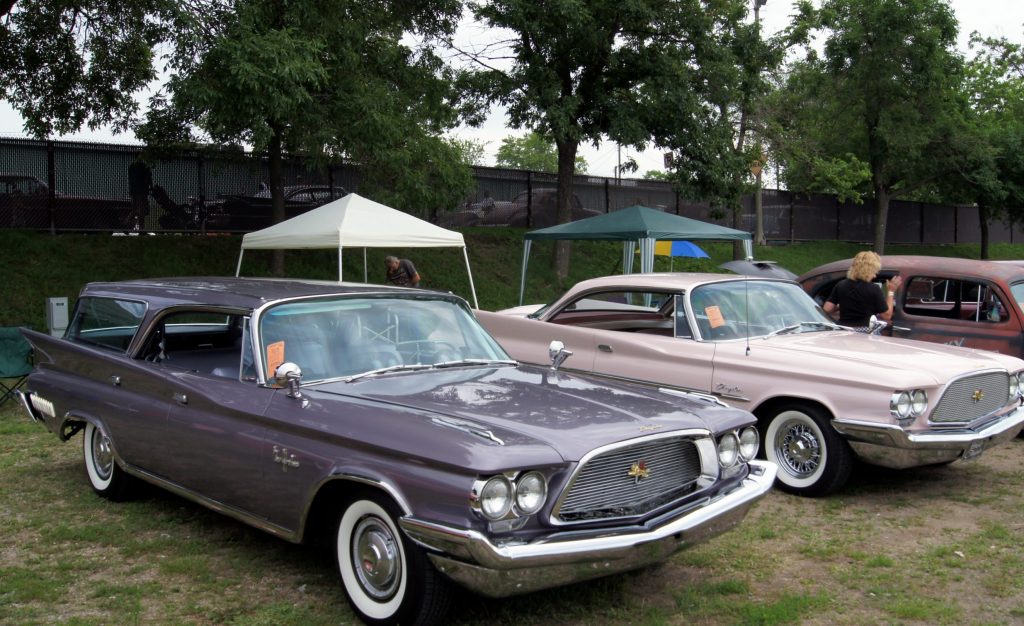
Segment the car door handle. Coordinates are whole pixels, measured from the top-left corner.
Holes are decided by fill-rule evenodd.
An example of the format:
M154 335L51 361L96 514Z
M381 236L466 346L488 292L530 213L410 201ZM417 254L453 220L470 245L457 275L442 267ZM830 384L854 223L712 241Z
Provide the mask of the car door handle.
M178 392L173 393L173 398L178 404L185 405L188 403L188 397L184 393Z
M111 375L109 378L112 385L115 386L120 386L121 384L121 377L117 375Z
M610 353L614 351L612 347L610 345L604 344L598 344L598 349L603 352Z

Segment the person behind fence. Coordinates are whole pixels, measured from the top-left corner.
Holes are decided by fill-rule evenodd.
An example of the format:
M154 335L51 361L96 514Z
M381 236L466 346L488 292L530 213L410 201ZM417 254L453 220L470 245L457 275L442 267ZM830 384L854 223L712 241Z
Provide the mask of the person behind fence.
M837 283L824 305L824 311L835 318L838 312L837 324L866 331L870 323L871 316L875 315L880 319L888 321L892 316L895 292L902 283L902 278L898 275L889 280L886 286L881 289L873 282L882 265L879 255L872 251L862 251L855 256L847 273L847 278Z
M138 229L143 227L145 219L149 212L149 195L153 185L152 172L148 164L139 155L128 168L128 182L129 194L131 198L134 223L134 227Z
M387 271L386 277L388 283L401 286L418 287L420 280L420 276L412 262L407 259L400 259L394 256L388 256L384 259Z

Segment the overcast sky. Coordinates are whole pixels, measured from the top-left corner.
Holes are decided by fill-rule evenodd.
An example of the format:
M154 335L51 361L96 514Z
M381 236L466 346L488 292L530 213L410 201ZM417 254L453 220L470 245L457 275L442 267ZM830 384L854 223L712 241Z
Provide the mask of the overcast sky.
M985 36L1004 37L1016 42L1024 41L1024 0L950 0L960 25L960 47L966 51L970 32L977 31ZM500 110L495 110L482 127L476 129L464 128L457 131L457 136L484 142L492 165L493 156L504 137L525 132L505 128L505 119ZM581 146L581 155L587 160L589 173L601 176L613 176L620 158L620 152L614 143L605 142L598 148L589 145ZM761 23L767 34L786 27L793 12L792 2L788 0L769 0L760 10ZM21 118L6 102L0 102L0 136L25 136ZM94 132L86 130L63 138L121 143L137 143L133 135L115 135L109 131L102 129ZM662 170L661 152L650 150L646 153L638 153L622 148L621 155L622 160L634 155L642 172L653 169ZM464 29L464 37L486 37L486 31Z

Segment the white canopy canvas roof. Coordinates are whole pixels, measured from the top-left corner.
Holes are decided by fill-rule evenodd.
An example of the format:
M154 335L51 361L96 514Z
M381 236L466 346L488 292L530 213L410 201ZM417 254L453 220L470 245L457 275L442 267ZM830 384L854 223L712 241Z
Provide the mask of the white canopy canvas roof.
M457 247L462 248L473 299L474 307L478 307L463 234L440 227L400 211L350 192L342 198L331 202L264 229L244 235L236 275L240 275L242 261L245 250L260 249L338 249L338 281L343 281L342 249L346 247L364 247L364 269L365 265L365 247Z

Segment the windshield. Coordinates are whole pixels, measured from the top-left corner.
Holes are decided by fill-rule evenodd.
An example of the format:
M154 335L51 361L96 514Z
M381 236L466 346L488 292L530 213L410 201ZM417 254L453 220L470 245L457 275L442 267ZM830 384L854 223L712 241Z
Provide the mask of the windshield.
M466 308L454 301L441 298L381 297L350 298L334 296L284 303L267 309L260 318L259 342L265 375L269 378L282 362L293 362L301 368L303 383L342 378L349 378L377 370L397 371L422 369L439 363L451 367L451 362L465 362L469 365L508 360L507 354L482 328Z
M799 286L793 283L756 280L741 280L703 285L694 289L689 296L689 305L702 338L706 340L722 340L761 337L776 334L823 331L837 328L835 324Z

